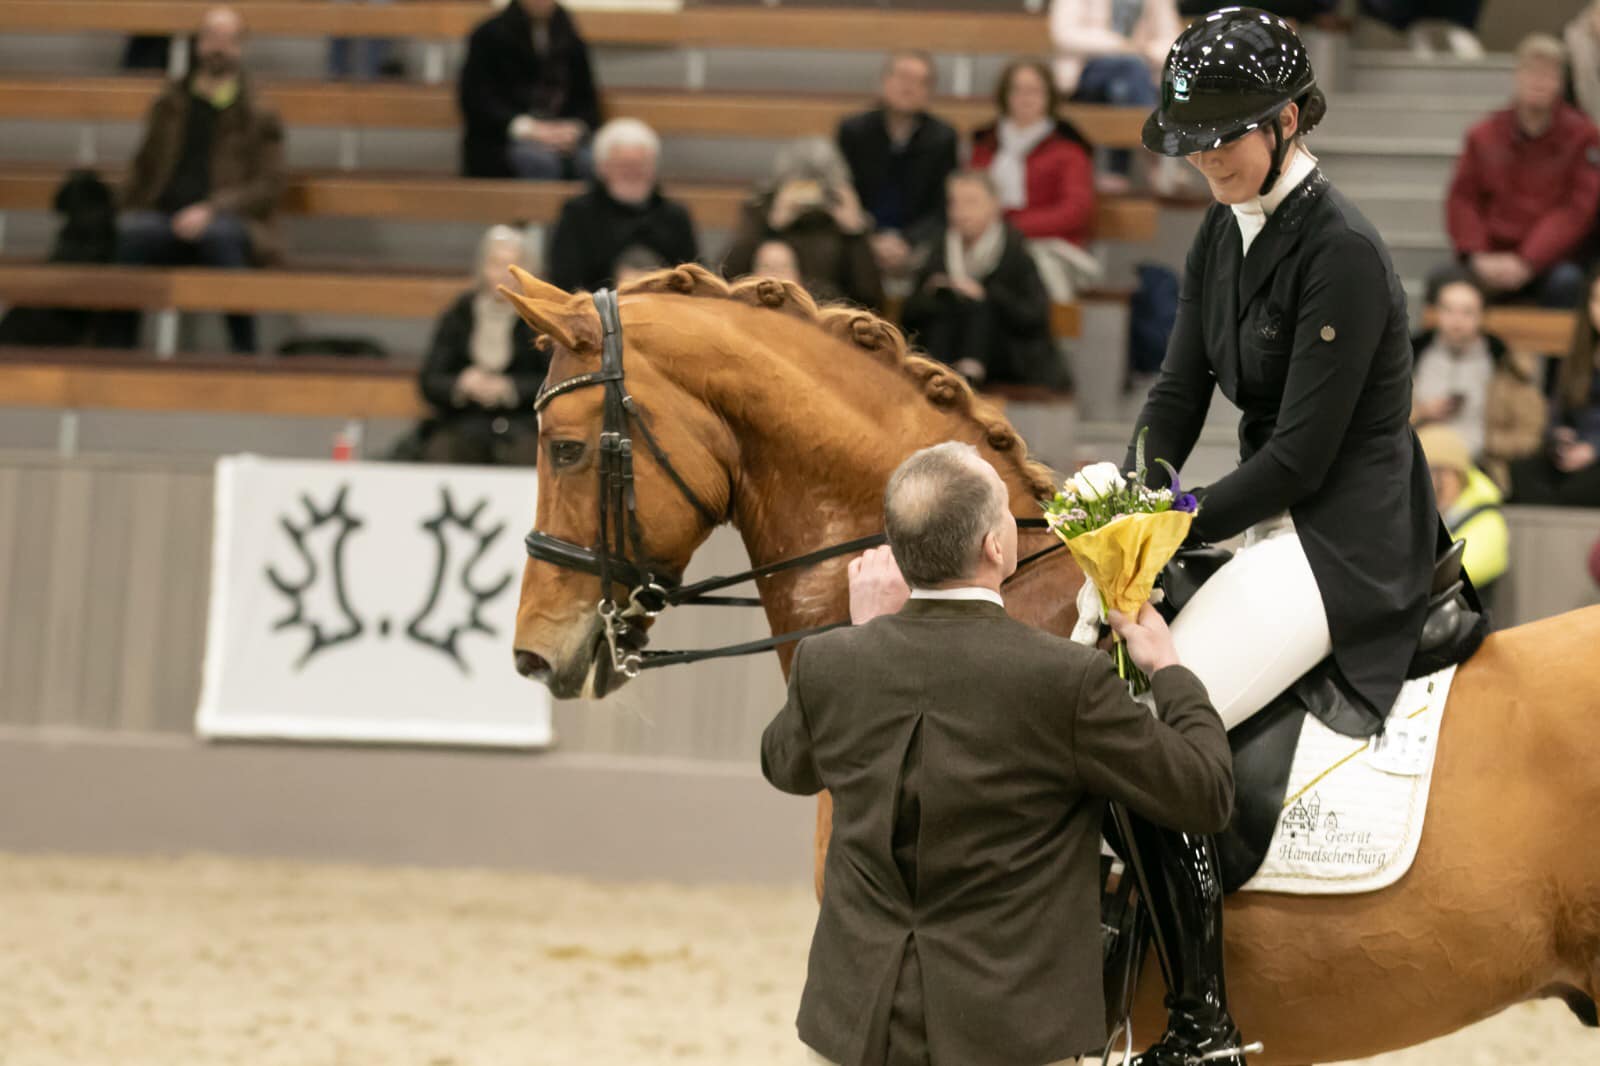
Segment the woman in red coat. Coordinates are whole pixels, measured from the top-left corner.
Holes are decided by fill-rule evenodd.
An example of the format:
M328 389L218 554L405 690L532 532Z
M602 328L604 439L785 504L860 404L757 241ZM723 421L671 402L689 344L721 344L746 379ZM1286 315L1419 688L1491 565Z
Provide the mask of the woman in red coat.
M1057 116L1060 99L1047 66L1040 60L1016 60L1007 66L998 83L997 102L1001 117L997 123L974 133L971 163L974 168L988 171L996 186L1008 221L1028 239L1060 238L1080 247L1092 240L1096 206L1092 153L1085 139L1071 124Z

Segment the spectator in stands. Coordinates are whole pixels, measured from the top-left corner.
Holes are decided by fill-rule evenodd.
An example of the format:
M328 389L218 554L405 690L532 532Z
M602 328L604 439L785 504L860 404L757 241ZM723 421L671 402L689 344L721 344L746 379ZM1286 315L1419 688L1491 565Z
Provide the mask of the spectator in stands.
M1467 541L1462 564L1485 604L1489 605L1495 585L1509 567L1509 531L1501 508L1502 492L1487 475L1473 464L1469 444L1444 423L1424 427L1418 434L1429 466L1439 511L1453 539Z
M1510 350L1500 338L1483 331L1484 299L1481 291L1468 273L1460 269L1431 286L1429 302L1437 327L1412 339L1416 356L1412 420L1414 426L1445 425L1466 441L1471 456L1502 486L1508 483L1508 463L1538 451L1545 425L1545 403L1526 358Z
M638 119L615 119L603 126L593 140L596 178L588 190L565 203L553 231L549 251L549 281L569 291L596 290L612 281L615 262L626 248L637 246L651 250L670 266L694 260L699 252L690 215L682 205L661 195L657 182L657 165L660 149L659 137Z
M1483 295L1470 276L1464 272L1434 287L1428 302L1437 327L1414 338L1415 362L1411 420L1414 426L1446 425L1467 442L1470 455L1479 455L1483 449L1489 388L1496 361L1504 355L1505 343L1483 333Z
M169 84L151 107L141 142L120 194L118 261L125 264L168 265L191 262L214 267L240 269L274 260L279 252L274 223L284 185L281 124L276 114L257 104L241 66L245 29L238 14L221 6L206 12L195 45L195 60L188 76ZM255 323L250 315L227 316L232 350L247 354L256 350ZM137 314L117 314L108 325L109 340L130 347L137 343Z
M762 243L755 252L750 273L755 276L768 277L803 285L798 259L792 246L783 240L773 239Z
M510 282L509 266L526 264L527 250L523 235L514 228L498 225L487 232L481 242L477 283L450 306L437 324L420 376L421 392L435 413L423 432L422 458L429 462L534 465L537 457L538 419L532 405L548 368L548 356L535 345L535 336L497 289Z
M332 78L370 81L385 77L399 77L404 73L396 54L394 39L381 37L337 37L330 40L329 55L329 73ZM387 4L391 0L363 0L373 4ZM335 2L349 2L349 0L335 0Z
M1454 250L1493 299L1532 299L1545 306L1568 307L1577 302L1584 273L1578 261L1592 229L1600 193L1600 134L1586 116L1560 99L1566 50L1554 37L1534 33L1518 47L1513 106L1488 116L1469 131L1449 193L1447 221Z
M1057 89L1075 101L1129 107L1153 107L1158 101L1157 81L1168 52L1183 27L1174 0L1051 0L1050 29L1055 51L1054 75ZM1125 186L1132 159L1130 151L1118 148L1108 154L1108 168Z
M1567 51L1567 99L1587 114L1592 121L1600 122L1600 0L1592 0L1565 28L1563 38Z
M906 278L926 253L944 225L945 179L957 168L958 140L955 129L927 112L936 77L933 59L924 51L904 50L891 53L884 68L878 107L842 120L837 131L837 143L851 171L857 196L877 226L870 243L884 278Z
M917 286L904 305L903 323L930 355L952 366L974 384L1014 384L1065 385L1062 364L1056 355L1050 332L1051 303L1021 234L1005 222L991 177L983 171L959 171L948 180L948 228L919 275Z
M881 277L870 241L871 219L862 208L847 167L834 143L820 137L791 142L778 152L770 185L746 206L735 239L724 261L724 275L735 278L751 272L756 250L768 240L781 239L793 248L805 286L818 301L845 299L870 308L882 309L884 296Z
M599 100L588 49L568 12L554 0L512 0L502 11L483 22L472 33L459 81L459 103L464 117L463 172L468 177L516 177L545 180L588 178L591 168L587 139L600 123Z
M659 254L652 249L641 245L635 245L624 249L615 262L613 270L615 288L619 289L671 265Z
M1083 249L1091 239L1097 209L1090 145L1070 123L1059 117L1059 96L1049 68L1040 60L1018 60L1009 64L1001 74L996 95L999 121L974 133L971 166L989 171L1008 221L1028 239L1052 298L1067 301L1079 287L1099 277L1099 266Z
M1442 28L1445 43L1451 54L1460 59L1475 60L1484 58L1484 49L1475 32L1482 6L1482 0L1361 0L1361 9L1364 14L1391 27L1398 32L1406 34L1413 54L1424 58L1434 56L1435 50L1428 33L1430 23Z
M1542 452L1511 465L1511 503L1561 506L1600 507L1600 401L1600 378L1596 361L1600 354L1600 275L1590 280L1572 346L1558 369L1550 410L1552 428Z

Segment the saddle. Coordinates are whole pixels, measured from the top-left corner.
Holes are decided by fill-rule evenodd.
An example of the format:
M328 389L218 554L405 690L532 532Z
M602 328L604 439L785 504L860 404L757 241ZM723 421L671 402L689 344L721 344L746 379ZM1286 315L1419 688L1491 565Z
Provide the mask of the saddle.
M1370 712L1348 685L1330 656L1304 675L1272 703L1228 734L1234 757L1235 811L1229 826L1217 839L1224 892L1234 892L1251 878L1262 864L1280 815L1295 752L1306 714L1313 715L1331 730L1358 739L1381 733L1385 719ZM1454 542L1441 552L1435 567L1421 639L1406 674L1407 679L1426 676L1470 658L1487 634L1488 620L1461 565L1465 542ZM1212 547L1180 550L1158 580L1166 598L1160 608L1170 621L1186 605L1206 580L1233 556L1231 551Z

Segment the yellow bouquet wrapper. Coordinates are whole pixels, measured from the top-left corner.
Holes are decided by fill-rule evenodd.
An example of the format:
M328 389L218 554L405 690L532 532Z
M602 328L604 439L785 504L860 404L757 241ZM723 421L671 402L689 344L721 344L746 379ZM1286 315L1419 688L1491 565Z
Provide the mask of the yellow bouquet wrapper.
M1105 607L1134 618L1151 596L1154 582L1188 535L1194 516L1191 512L1171 510L1157 513L1137 513L1121 516L1098 529L1062 539L1081 568L1099 590Z

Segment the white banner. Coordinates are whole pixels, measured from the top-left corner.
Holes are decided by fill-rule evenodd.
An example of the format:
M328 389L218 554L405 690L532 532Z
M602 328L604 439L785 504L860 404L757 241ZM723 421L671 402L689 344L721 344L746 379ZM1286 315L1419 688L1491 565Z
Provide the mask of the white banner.
M552 742L548 690L517 675L511 657L524 554L522 534L533 522L536 488L534 471L346 462L294 462L229 456L217 464L214 545L205 674L197 722L201 735L214 736L536 746Z

